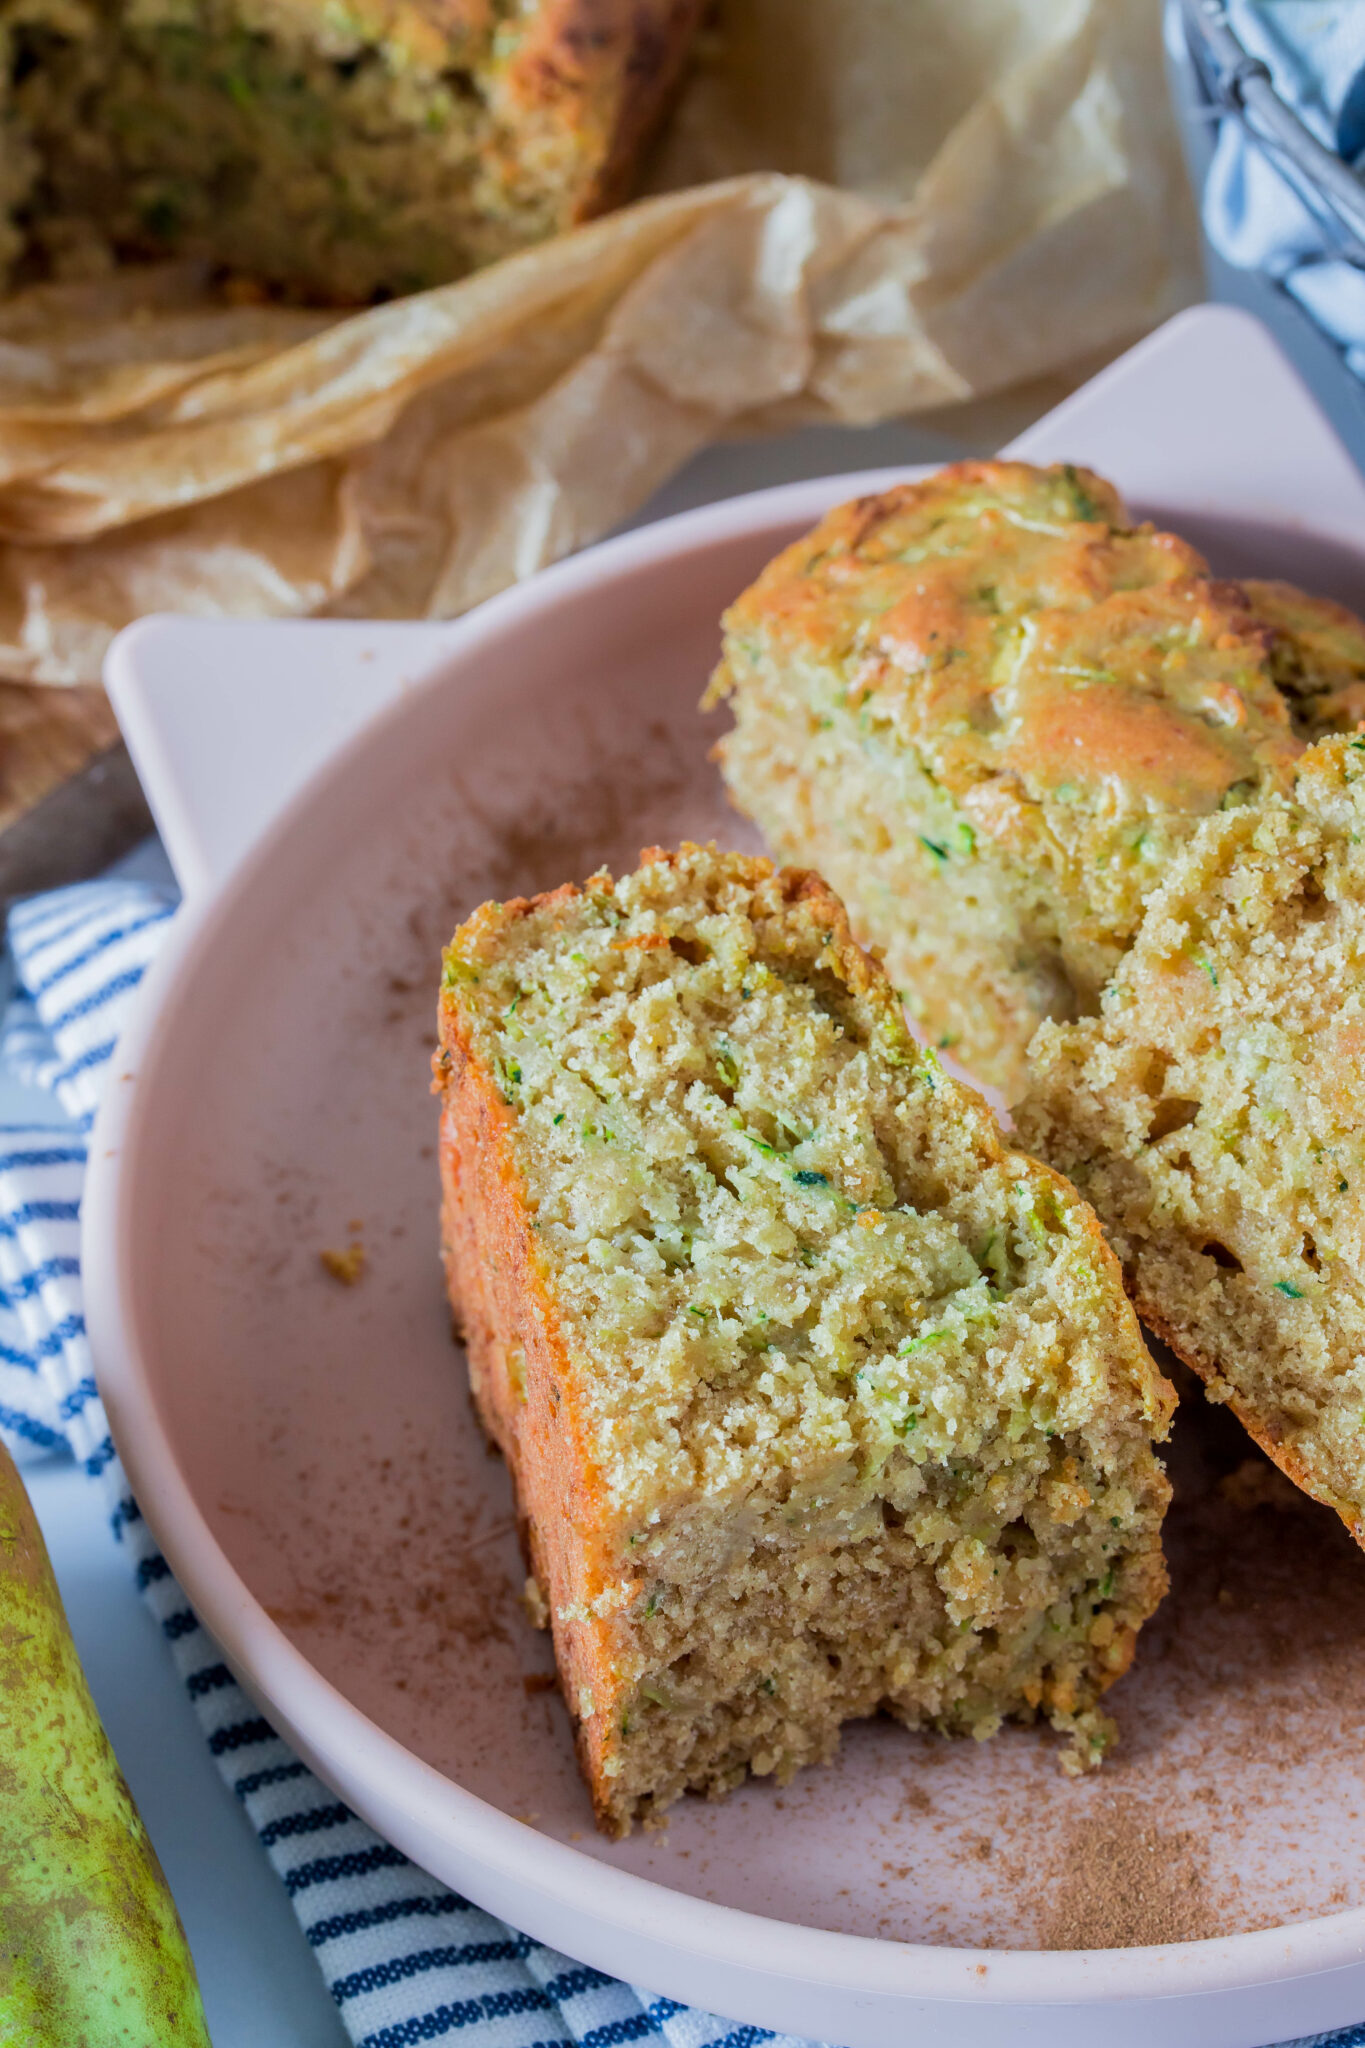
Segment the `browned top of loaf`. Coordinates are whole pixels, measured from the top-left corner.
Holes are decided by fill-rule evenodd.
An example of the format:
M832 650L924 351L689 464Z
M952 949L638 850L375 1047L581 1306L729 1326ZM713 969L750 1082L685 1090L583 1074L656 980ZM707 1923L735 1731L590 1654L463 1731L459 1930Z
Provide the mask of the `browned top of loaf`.
M840 506L774 560L728 612L726 654L713 694L760 674L835 720L852 716L875 745L912 752L974 838L1051 881L1074 939L1103 946L1127 943L1154 878L1199 817L1288 782L1300 747L1272 671L1275 636L1242 586L1213 579L1200 553L1178 537L1132 521L1111 485L1082 468L999 461L957 463L925 479Z
M1129 519L1112 485L1082 468L997 461L957 463L923 480L840 506L774 560L728 615L732 635L758 629L775 650L840 668L851 701L929 754L939 783L958 795L993 779L1043 803L1081 784L1097 801L1113 785L1146 806L1209 810L1239 781L1286 774L1297 751L1271 672L1272 635L1241 586L1211 579L1205 560L1185 540Z

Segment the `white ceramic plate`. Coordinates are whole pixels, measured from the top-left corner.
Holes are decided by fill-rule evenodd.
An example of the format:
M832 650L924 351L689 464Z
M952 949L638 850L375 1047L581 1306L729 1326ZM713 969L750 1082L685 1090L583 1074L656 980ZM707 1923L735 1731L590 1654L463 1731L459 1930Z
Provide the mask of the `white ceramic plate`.
M1050 1736L1014 1729L985 1747L912 1737L888 1722L850 1729L838 1762L780 1792L755 1783L718 1806L684 1801L666 1831L614 1845L594 1835L560 1706L535 1683L549 1667L546 1641L523 1624L507 1479L478 1437L449 1335L435 1253L434 1115L426 1092L438 947L472 904L633 861L641 844L690 836L753 843L725 806L696 704L717 646L718 612L778 547L837 499L886 475L810 482L687 514L587 552L445 630L151 623L125 637L110 668L117 704L193 893L128 1035L92 1147L85 1254L91 1340L115 1435L145 1512L196 1608L273 1722L353 1807L424 1866L522 1928L600 1967L728 2016L858 2047L1087 2043L1254 2048L1365 2014L1365 1756L1356 1701L1365 1677L1365 1563L1326 1514L1235 1509L1214 1482L1250 1448L1193 1409L1179 1427L1173 1592L1113 1700L1127 1735L1118 1762L1079 1786L1059 1775ZM1365 489L1269 343L1241 317L1204 311L1172 326L1024 439L1022 453L1092 462L1234 569L1284 572L1365 603ZM287 723L366 655L388 706L289 796L263 782L252 821L264 832L240 859L220 797L210 706L236 681L233 715L277 692ZM369 1255L363 1283L341 1289L318 1257L359 1234ZM1066 1946L1145 1934L1147 1946Z

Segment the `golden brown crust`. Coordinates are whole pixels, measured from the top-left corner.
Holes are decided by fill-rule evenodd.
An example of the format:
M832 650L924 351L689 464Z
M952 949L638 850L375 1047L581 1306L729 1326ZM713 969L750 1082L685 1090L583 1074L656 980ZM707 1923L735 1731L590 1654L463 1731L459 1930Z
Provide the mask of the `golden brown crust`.
M570 218L579 222L609 209L626 197L640 156L677 89L707 0L550 0L521 39L498 89L498 108L509 125L557 123L579 131L595 169L574 200Z
M603 1718L581 1717L576 1705L582 1687L606 1699L613 1689L607 1631L599 1621L565 1609L585 1607L603 1588L592 1567L601 1486L579 1424L574 1362L559 1332L556 1312L537 1257L521 1175L508 1140L512 1119L491 1077L471 1053L455 1013L443 1004L436 1080L443 1095L439 1150L442 1181L442 1254L449 1295L463 1330L475 1403L485 1428L512 1471L522 1537L532 1573L549 1602L557 1667L599 1826L614 1831L598 1755ZM522 1361L515 1361L501 1333L513 1329L521 1343Z
M727 615L730 633L763 632L773 648L798 659L852 660L858 708L931 753L935 780L960 800L1002 784L1016 801L1006 814L983 813L982 828L1016 839L1027 827L1017 805L1045 805L1062 784L1113 792L1131 808L1214 810L1227 790L1265 766L1286 786L1298 750L1268 669L1272 635L1238 584L1212 580L1198 552L1174 535L1128 523L1111 488L1087 472L969 461L881 495L840 506L775 559ZM1069 517L1052 499L1074 489L1097 518Z
M1219 1405L1227 1406L1261 1450L1296 1486L1337 1513L1353 1539L1365 1549L1365 1514L1328 1495L1313 1479L1308 1465L1295 1446L1286 1442L1278 1426L1229 1386L1214 1361L1203 1354L1167 1317L1156 1300L1130 1284L1129 1291L1142 1322L1207 1386L1214 1387Z

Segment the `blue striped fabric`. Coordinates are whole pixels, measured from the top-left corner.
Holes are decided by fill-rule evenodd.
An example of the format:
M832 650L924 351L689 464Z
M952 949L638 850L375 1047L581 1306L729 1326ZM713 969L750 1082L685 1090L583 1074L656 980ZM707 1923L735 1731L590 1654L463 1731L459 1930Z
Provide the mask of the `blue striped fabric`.
M83 1321L79 1266L79 1211L88 1136L125 1007L174 913L174 899L147 884L107 880L55 892L17 905L8 923L19 991L5 1016L0 1051L10 1069L52 1096L50 1122L0 1129L0 1433L20 1462L58 1453L75 1456L107 1494L112 1532L124 1544L139 1586L157 1618L220 1771L246 1808L354 2041L362 2048L409 2048L462 2036L472 2048L611 2048L652 2038L670 2048L801 2048L792 2038L728 2022L609 1978L513 1930L425 1874L350 1812L290 1750L242 1692L186 1601L127 1488L95 1385ZM1365 2048L1365 2025L1297 2044L1292 2048Z

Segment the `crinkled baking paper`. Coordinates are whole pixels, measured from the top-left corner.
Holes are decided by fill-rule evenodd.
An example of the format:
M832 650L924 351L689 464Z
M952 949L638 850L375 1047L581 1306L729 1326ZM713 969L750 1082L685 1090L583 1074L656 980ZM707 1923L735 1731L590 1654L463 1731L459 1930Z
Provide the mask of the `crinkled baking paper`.
M1190 212L1160 69L1158 0L729 0L709 33L641 198L622 211L455 284L355 313L225 304L195 270L128 267L101 284L40 287L0 306L0 675L56 685L95 678L111 634L139 613L450 616L615 525L709 440L809 422L866 423L993 391L1114 346L1160 319L1191 290Z

